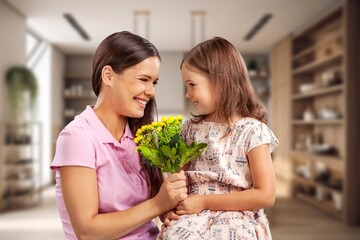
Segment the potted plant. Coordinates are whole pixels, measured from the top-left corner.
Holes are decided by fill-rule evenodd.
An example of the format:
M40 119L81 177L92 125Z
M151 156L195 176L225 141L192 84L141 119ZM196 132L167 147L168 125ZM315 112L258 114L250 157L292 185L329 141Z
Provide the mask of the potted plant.
M9 94L11 109L13 116L13 120L17 121L21 119L19 119L19 115L21 111L29 111L27 110L33 111L34 109L36 97L37 97L38 89L37 81L32 71L28 68L24 66L14 66L9 69L6 74L6 84ZM25 105L23 104L27 104L26 101L30 101L29 102L30 109L22 109L20 108ZM26 100L25 95L28 94L30 99Z

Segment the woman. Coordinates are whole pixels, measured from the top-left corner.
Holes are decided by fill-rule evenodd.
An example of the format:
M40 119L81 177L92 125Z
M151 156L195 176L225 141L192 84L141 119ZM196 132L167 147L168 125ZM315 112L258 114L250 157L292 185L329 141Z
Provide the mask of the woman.
M85 110L63 129L58 138L55 156L50 168L56 171L56 189L57 203L65 234L67 239L155 239L158 234L158 229L151 220L157 216L175 207L179 202L187 197L185 177L183 172L171 176L162 183L162 178L159 170L142 164L139 156L135 150L136 146L133 140L134 133L143 125L152 122L156 106L154 95L160 69L160 57L156 48L147 40L128 32L118 32L107 37L99 46L95 53L93 60L92 86L97 98L96 106L87 106Z

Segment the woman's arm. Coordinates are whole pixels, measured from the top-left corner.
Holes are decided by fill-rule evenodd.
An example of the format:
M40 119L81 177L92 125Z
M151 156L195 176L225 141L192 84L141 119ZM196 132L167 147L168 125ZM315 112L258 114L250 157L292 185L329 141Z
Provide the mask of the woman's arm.
M151 220L155 217L175 207L177 203L187 197L186 190L185 176L183 172L171 176L165 180L161 187L159 192L155 197L126 210L118 212L101 214L98 213L98 195L96 171L90 168L73 166L60 167L60 174L62 191L65 204L74 230L79 240L86 239L116 239L129 233Z
M191 214L200 212L206 209L214 210L233 211L256 210L273 206L275 199L276 192L275 185L275 175L272 161L269 149L269 144L261 145L249 151L248 157L253 184L253 188L248 190L226 194L198 195L191 195L187 198L179 203L176 213L180 215L185 214Z

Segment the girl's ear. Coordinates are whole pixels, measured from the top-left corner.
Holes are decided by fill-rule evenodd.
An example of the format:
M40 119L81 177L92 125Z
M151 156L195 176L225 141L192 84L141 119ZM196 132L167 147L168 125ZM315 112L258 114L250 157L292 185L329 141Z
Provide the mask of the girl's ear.
M102 83L106 85L111 85L112 83L112 77L114 72L113 71L111 67L112 66L106 65L102 68L101 76L102 78Z

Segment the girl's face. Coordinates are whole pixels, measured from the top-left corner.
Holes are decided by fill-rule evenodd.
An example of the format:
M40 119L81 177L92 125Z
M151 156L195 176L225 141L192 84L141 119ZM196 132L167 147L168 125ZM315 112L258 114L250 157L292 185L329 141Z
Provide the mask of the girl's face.
M116 108L119 115L135 118L141 118L144 114L144 110L148 101L155 96L155 87L157 83L160 70L160 61L158 57L150 57L127 69L120 74L113 73L114 80L112 87L112 105Z
M216 96L214 96L214 92L209 80L207 76L203 73L192 67L187 64L183 64L182 69L182 77L185 84L187 90L185 97L191 100L199 115L207 115L209 116L204 120L211 121L216 110Z

